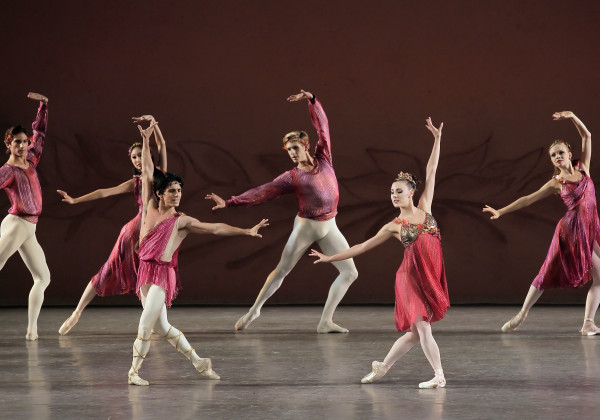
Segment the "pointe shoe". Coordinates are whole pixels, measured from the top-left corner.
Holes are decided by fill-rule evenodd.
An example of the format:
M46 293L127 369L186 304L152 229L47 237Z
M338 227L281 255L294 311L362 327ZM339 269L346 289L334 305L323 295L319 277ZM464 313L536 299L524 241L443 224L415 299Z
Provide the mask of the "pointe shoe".
M590 336L599 335L600 333L600 329L597 327L592 319L584 319L584 324L581 330L580 331L581 335L586 336ZM594 328L585 328L586 324L592 324L590 325Z
M514 331L518 328L519 328L526 318L526 316L521 316L520 313L519 313L512 318L502 326L501 331L505 333L513 332Z
M149 386L149 382L148 381L141 378L140 378L138 374L133 372L128 375L128 384L130 385L143 386Z
M38 336L36 332L36 334L33 334L27 333L25 337L27 341L34 341L38 340Z
M67 335L73 327L77 324L80 317L80 315L76 315L74 312L66 321L62 324L58 331L60 335Z
M365 384L367 383L371 383L382 378L386 374L389 369L383 362L373 361L372 364L372 371L361 379L361 383Z
M250 317L250 313L248 313L238 319L234 327L236 331L239 331L247 329L252 322L257 318L258 318L259 314L253 317Z
M194 367L198 370L199 373L208 379L213 380L219 380L220 376L212 369L212 363L210 358L200 358L197 362L193 363Z
M429 381L420 383L419 386L420 389L425 389L444 388L446 385L446 381L444 377L445 376L440 376L436 375L434 378Z

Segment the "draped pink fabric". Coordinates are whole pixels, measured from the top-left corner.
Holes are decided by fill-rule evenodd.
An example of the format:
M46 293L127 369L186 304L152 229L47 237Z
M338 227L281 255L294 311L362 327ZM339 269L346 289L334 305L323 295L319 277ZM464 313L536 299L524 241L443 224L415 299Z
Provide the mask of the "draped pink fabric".
M582 175L582 180L575 182L564 181L556 175L555 179L562 184L561 198L567 207L567 211L564 217L558 222L548 253L539 273L531 284L539 290L550 288L573 288L581 286L591 279L591 270L593 266L592 255L595 242L600 244L600 223L598 219L594 184L592 180L582 169L578 168Z
M315 97L314 103L308 103L312 122L318 134L318 141L314 151L315 167L310 171L305 171L295 168L282 174L271 182L251 189L240 195L231 197L226 203L227 207L241 206L245 207L254 206L274 199L282 195L295 192L299 206L298 216L315 220L326 221L336 216L339 193L337 181L332 163L331 146L328 121L325 113L319 101Z
M437 224L432 215L427 214L425 221L421 224L413 224L395 219L395 223L402 223L401 234L401 240L405 248L403 260L396 274L395 291L396 298L395 309L395 324L398 331L408 330L418 316L431 323L442 319L450 305L441 245L441 238Z
M175 225L181 215L178 214L161 222L141 240L139 248L139 265L136 292L140 297L140 288L146 284L154 284L164 289L166 297L166 306L170 307L181 286L177 274L178 255L179 247L174 251L171 261L160 261L167 246Z
M95 291L98 295L105 296L132 293L136 292L137 273L139 262L138 256L136 252L136 245L139 239L141 224L142 205L141 192L141 181L139 176L134 176L134 195L138 209L138 214L122 228L115 244L108 259L91 281Z
M0 188L4 188L9 198L11 205L9 213L23 218L32 223L37 223L40 214L42 210L42 192L36 168L40 160L43 148L46 132L48 116L48 108L46 104L41 103L38 109L37 117L32 125L33 132L33 136L30 140L31 143L28 148L26 159L29 163L29 168L25 170L21 168L7 164L0 167Z

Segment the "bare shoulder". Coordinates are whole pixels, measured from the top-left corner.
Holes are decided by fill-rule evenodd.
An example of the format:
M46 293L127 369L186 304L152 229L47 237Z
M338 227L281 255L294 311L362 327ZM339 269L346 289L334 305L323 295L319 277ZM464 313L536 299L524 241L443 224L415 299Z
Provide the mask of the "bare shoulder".
M547 190L557 194L560 194L562 191L562 185L559 181L554 175L553 177L540 188L540 190Z

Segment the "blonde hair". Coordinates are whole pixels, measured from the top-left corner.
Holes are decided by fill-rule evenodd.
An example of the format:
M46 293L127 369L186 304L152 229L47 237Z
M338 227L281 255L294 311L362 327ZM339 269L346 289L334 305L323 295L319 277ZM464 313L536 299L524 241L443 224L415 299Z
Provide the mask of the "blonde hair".
M550 146L548 150L549 152L554 146L559 145L565 145L569 153L571 153L571 147L569 143L563 140L557 139ZM556 167L554 169L554 173L553 175L555 176L560 174L560 169ZM576 166L577 162L574 162L573 166Z
M306 132L302 131L294 131L287 133L283 138L283 144L284 150L286 144L291 141L298 141L300 142L307 147L309 146L309 140L308 135Z

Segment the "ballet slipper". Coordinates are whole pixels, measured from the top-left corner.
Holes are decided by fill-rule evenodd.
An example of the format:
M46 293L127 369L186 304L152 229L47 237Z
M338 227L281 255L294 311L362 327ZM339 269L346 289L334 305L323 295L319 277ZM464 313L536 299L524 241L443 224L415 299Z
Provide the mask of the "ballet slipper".
M148 381L141 378L139 376L136 371L131 371L128 375L128 384L130 385L143 386L149 386L149 382Z
M516 329L520 327L526 318L526 315L522 315L520 311L519 313L512 318L501 327L502 332L507 333L515 331Z
M250 324L259 316L259 312L253 316L249 312L243 316L239 318L234 327L236 331L247 329Z
M318 324L317 331L319 334L332 333L349 333L349 330L340 326L336 324L331 321L322 321Z
M425 389L444 388L446 385L446 381L443 375L436 374L434 378L429 381L420 383L418 388Z
M372 364L372 371L361 379L361 383L365 384L374 382L374 381L378 380L384 376L388 371L390 367L384 364L383 362L373 361Z
M212 363L210 358L199 358L198 361L192 363L199 373L208 379L213 380L219 380L220 376L212 369Z
M73 327L77 324L80 317L80 314L73 312L69 318L62 324L58 331L60 335L67 335Z
M27 333L25 337L27 341L34 341L38 340L38 334L36 333Z
M593 319L587 318L586 318L583 325L581 330L580 331L581 335L586 336L591 336L598 335L600 334L600 330L595 324ZM591 329L590 327L586 328L586 324L591 324Z

